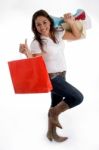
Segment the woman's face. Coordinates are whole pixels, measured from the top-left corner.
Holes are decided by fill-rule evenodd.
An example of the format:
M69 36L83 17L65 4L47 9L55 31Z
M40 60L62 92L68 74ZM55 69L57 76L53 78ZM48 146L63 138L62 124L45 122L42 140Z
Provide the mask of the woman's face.
M37 30L41 35L49 37L50 35L50 22L46 17L40 16L38 17L37 17L35 21L35 25Z

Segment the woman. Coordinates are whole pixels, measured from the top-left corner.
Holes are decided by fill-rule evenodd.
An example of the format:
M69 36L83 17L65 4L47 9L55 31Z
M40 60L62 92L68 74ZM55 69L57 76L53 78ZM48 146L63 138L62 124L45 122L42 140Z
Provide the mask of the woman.
M40 10L36 12L35 12L32 18L32 30L34 34L34 38L32 42L31 41L30 49L28 48L27 41L25 41L25 44L20 44L19 51L24 54L29 58L40 55L43 57L52 83L53 89L51 92L51 97L52 103L51 101L51 106L48 113L48 127L47 136L50 141L54 140L58 142L62 142L66 140L68 138L66 137L62 137L58 135L56 131L56 127L62 128L61 124L59 122L58 118L60 113L71 108L76 106L82 102L83 100L83 95L74 87L65 80L66 66L65 58L64 53L64 41L62 40L75 40L80 38L81 34L78 29L75 23L75 20L71 13L68 13L64 15L64 21L68 23L70 25L72 32L64 31L63 29L59 30L59 31L54 28L54 24L52 19L49 14L45 11L44 10Z

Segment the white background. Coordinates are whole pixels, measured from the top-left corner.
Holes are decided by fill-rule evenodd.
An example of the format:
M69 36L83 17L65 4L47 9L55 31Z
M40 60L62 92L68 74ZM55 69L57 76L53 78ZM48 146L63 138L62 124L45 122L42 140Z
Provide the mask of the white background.
M51 1L43 0L7 0L0 1L0 150L25 150L42 149L46 150L50 149L55 150L55 149L60 150L60 149L67 150L99 150L99 144L98 140L99 130L99 97L98 93L99 89L99 66L98 68L99 60L98 54L99 46L99 42L98 38L99 32L99 17L98 8L99 4L98 0L70 0L72 1L66 0L49 0ZM24 94L26 95L15 94L13 88L10 76L7 62L11 60L20 59L25 57L18 52L19 44L23 42L26 37L29 45L31 41L33 36L31 29L31 21L32 15L35 11L40 9L44 9L49 12L49 14L56 16L62 16L66 12L75 12L79 8L84 9L90 17L92 22L92 26L91 29L87 30L87 35L86 39L81 40L73 42L66 42L66 49L65 53L67 62L67 80L76 87L81 90L84 95L84 100L82 104L64 113L60 116L60 120L63 126L62 130L58 129L58 133L62 135L66 135L70 138L63 143L49 142L46 137L47 127L47 112L50 106L50 93L44 94Z

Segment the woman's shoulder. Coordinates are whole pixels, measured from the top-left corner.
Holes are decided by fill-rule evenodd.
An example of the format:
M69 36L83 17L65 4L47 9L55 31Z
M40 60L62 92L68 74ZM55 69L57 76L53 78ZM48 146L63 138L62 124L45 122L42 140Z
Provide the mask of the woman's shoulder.
M34 38L31 42L31 44L35 45L33 44L37 45L36 44L38 45L39 44L37 40L35 39Z
M38 52L38 51L41 52L41 50L39 44L37 40L33 39L31 42L30 46L30 50Z
M65 32L65 30L61 27L55 29L55 34L56 38L62 38Z

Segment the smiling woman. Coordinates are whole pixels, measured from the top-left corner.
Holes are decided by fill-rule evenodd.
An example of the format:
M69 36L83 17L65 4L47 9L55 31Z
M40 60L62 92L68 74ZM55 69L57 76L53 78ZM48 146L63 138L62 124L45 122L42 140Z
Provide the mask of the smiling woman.
M1 40L0 47L0 149L9 150L21 150L34 149L34 148L47 150L51 149L54 150L57 145L57 150L60 150L63 146L67 150L82 150L86 149L91 150L99 150L99 143L98 139L99 131L99 120L97 116L99 113L99 71L98 67L99 61L98 57L99 45L98 35L99 33L99 16L98 9L99 1L95 0L91 0L89 5L89 0L83 1L72 0L72 7L71 5L71 1L63 1L65 0L57 1L48 1L44 0L40 1L39 0L33 1L27 1L11 0L7 1L3 0L5 1L0 1L0 42ZM8 68L7 61L14 59L26 58L24 54L20 56L19 51L19 45L20 41L24 41L24 38L28 37L28 44L30 44L33 35L30 30L31 24L31 14L37 10L41 8L45 9L47 5L47 11L51 14L57 16L61 16L64 12L68 10L72 10L81 7L88 13L92 20L92 29L88 30L86 39L82 40L78 40L74 42L70 42L66 43L65 55L67 60L68 70L67 77L68 81L76 85L83 93L86 100L78 107L76 107L59 118L64 125L62 130L57 130L57 134L61 135L61 131L63 131L63 137L67 134L70 138L68 141L61 144L56 145L56 143L51 144L44 138L47 127L45 123L47 120L46 113L48 108L50 104L50 94L44 94L15 95L13 89ZM58 64L60 66L60 60ZM52 7L52 3L54 7ZM46 55L46 53L43 54Z
M38 17L37 18L35 22L35 25L38 32L44 36L45 36L49 37L50 35L49 34L50 26L50 22L47 18L40 16ZM34 28L34 30L35 30L35 29Z
M52 19L48 13L44 10L38 10L33 14L32 21L32 30L34 34L34 38L32 42L31 43L31 52L29 49L27 45L27 43L23 44L20 44L19 51L24 54L29 58L30 57L35 55L33 54L41 54L44 60L52 85L53 89L51 91L51 106L48 112L48 126L47 137L51 142L54 138L55 141L60 142L67 140L67 137L62 137L58 135L57 136L56 127L62 128L61 124L59 122L58 118L61 113L80 104L83 100L83 96L82 93L69 83L67 82L65 78L66 70L66 65L64 51L64 44L63 40L72 39L73 40L79 39L81 34L77 27L75 23L75 20L71 13L64 14L64 22L66 22L70 25L71 29L71 31L67 31L63 29L59 30L55 29L54 27L54 23ZM54 50L52 52L51 48L52 49Z

